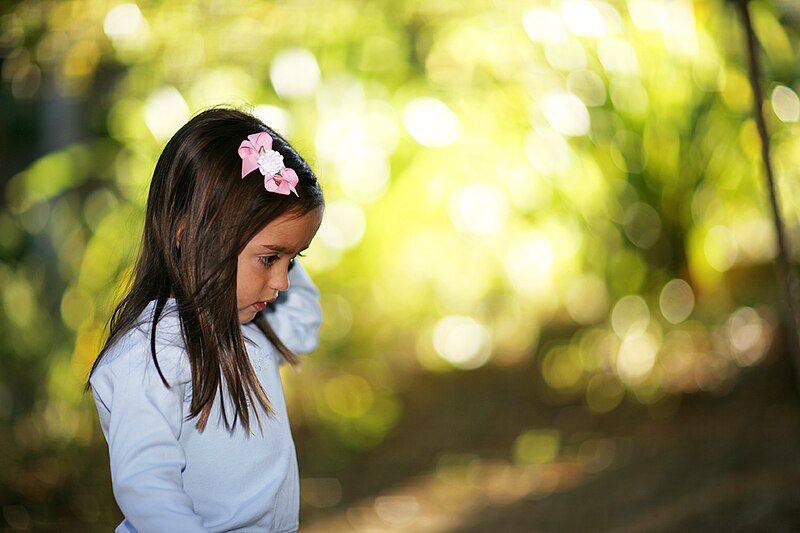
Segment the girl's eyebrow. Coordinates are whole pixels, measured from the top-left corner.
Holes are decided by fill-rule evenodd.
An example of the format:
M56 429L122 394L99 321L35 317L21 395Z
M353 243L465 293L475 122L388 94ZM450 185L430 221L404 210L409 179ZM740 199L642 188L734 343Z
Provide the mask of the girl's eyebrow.
M292 254L293 252L292 250L283 246L279 245L266 244L262 244L261 246L278 252L288 254ZM298 253L306 250L308 247L307 245L305 248L301 249Z

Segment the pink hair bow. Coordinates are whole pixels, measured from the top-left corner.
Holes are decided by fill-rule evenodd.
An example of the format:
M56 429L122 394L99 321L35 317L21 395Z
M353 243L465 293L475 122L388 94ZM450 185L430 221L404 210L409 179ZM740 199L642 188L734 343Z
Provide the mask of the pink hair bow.
M295 171L283 165L283 156L272 148L272 137L266 132L260 132L249 135L239 146L238 153L242 160L242 178L257 168L264 177L264 186L267 191L287 195L291 192L300 197L294 187L298 184L299 179Z

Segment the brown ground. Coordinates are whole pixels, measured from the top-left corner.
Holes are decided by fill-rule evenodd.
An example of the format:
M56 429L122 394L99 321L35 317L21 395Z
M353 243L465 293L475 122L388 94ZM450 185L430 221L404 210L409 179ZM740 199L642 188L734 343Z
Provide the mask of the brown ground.
M304 504L301 523L305 531L558 531L800 531L800 404L786 357L744 371L733 388L723 394L698 393L648 409L629 402L607 415L592 416L580 405L553 407L542 401L531 373L520 369L483 368L475 371L417 378L403 394L407 404L405 418L380 447L354 460L338 477L342 484L342 501L334 507L321 509ZM558 428L562 437L562 455L552 464L535 472L513 465L511 447L516 436L530 428ZM613 456L605 468L584 468L575 460L574 445L589 436L601 436L613 444ZM320 463L319 450L312 447L306 433L296 434L302 478L331 475ZM437 459L444 452L450 457L477 457L470 474L447 480L436 474ZM401 516L379 517L377 498L414 510Z

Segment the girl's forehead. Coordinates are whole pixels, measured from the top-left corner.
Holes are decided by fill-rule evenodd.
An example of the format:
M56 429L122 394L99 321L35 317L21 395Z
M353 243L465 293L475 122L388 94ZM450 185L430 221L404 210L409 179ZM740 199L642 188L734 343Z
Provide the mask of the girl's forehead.
M264 249L269 249L286 253L297 253L308 247L319 227L321 220L321 210L316 209L299 217L291 215L283 215L272 221L260 230L251 240L249 245Z

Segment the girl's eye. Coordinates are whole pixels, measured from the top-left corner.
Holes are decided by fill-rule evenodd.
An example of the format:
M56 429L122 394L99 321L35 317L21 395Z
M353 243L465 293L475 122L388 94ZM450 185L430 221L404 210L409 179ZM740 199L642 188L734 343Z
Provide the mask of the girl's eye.
M276 254L271 256L259 256L259 260L265 267L269 267L273 265L279 258ZM295 262L295 258L291 258L289 266L289 269L291 269ZM302 254L298 254L299 257L306 257Z
M278 258L277 254L272 256L259 256L259 261L266 267L268 267L275 263L278 259Z

